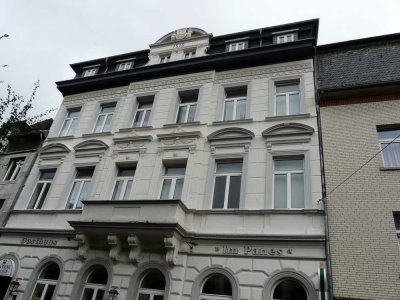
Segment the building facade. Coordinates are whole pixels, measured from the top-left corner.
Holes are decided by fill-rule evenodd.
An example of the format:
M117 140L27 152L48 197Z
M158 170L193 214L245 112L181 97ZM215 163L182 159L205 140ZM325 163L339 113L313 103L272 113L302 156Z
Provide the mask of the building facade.
M396 34L322 46L318 47L316 68L319 88L319 98L322 129L322 140L326 186L326 201L328 209L333 285L333 294L336 299L400 299L399 277L400 261L398 237L400 204L399 199L399 157L400 73L400 35Z
M164 36L146 50L70 65L76 73L76 78L56 83L64 98L47 138L0 238L0 258L13 261L9 277L20 284L15 294L15 299L110 299L112 292L119 292L118 299L152 300L205 299L281 299L312 300L326 297L326 267L324 213L320 200L322 196L318 128L315 100L313 60L319 20L302 22L215 37L199 28L181 28Z

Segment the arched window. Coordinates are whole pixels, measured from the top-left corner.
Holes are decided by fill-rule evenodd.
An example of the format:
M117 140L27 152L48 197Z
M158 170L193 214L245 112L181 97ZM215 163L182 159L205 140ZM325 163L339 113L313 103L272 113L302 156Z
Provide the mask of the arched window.
M300 283L300 282L294 279L284 279L277 284L273 290L273 295L272 299L275 300L308 300L307 292L304 288Z
M99 266L93 270L89 275L87 279L85 284L83 293L82 300L102 300L104 296L108 279L108 273L106 269L103 267Z
M164 298L166 282L164 276L159 270L154 270L145 275L140 284L138 296L138 300L163 300Z
M221 274L214 274L207 278L204 283L201 290L200 300L228 300L232 299L232 287L230 282L227 277Z
M60 270L59 266L55 263L51 263L44 267L39 276L36 282L36 284L31 300L50 300L53 298L55 289L60 275Z

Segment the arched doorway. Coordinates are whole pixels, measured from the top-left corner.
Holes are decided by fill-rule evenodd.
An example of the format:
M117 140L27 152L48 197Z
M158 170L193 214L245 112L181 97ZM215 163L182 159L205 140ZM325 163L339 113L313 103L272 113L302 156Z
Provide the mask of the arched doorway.
M272 299L275 300L308 300L307 292L306 291L302 285L297 280L289 278L281 280L274 288L273 291Z
M15 264L13 260L5 258L0 261L0 299L4 299L9 289L9 285L12 280L12 278L15 268Z

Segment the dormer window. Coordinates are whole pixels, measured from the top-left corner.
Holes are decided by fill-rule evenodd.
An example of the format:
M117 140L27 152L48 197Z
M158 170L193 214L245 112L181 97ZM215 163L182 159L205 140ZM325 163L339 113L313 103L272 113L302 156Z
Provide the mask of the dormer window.
M98 68L92 68L84 70L83 75L83 77L88 77L93 76L97 74Z
M160 57L160 63L166 63L170 61L170 54L165 55L161 56Z
M184 57L186 59L194 58L196 55L196 50L193 49L193 50L186 51Z
M132 68L133 62L131 61L127 61L129 62L122 62L118 64L118 69L116 70L121 71L128 70Z
M285 43L292 42L296 40L297 40L297 33L295 33L291 32L293 33L280 34L276 36L276 39L274 39L276 44L280 44Z
M240 42L230 43L229 45L229 49L228 47L229 52L235 51L242 50L246 48L246 42L244 41Z

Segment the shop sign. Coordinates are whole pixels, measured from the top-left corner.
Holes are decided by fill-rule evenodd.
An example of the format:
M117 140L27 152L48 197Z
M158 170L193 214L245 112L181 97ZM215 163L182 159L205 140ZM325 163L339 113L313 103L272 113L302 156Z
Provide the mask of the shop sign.
M35 238L29 238L25 237L21 239L21 244L25 245L29 245L48 246L56 246L58 242L57 240L42 238L43 237Z
M277 257L287 255L292 255L294 250L290 248L286 249L280 248L271 248L254 246L246 245L240 247L227 245L223 245L221 246L216 246L214 249L216 253L228 255L237 255L260 256L275 256Z
M0 276L4 276L11 277L13 273L15 267L14 262L13 260L9 259L4 259L0 261Z

